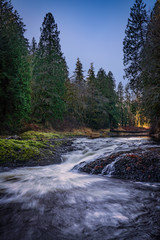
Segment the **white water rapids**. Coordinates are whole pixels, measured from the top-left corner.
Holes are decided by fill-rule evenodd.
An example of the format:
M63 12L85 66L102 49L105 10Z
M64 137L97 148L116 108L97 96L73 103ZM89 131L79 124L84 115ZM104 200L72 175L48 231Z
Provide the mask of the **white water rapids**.
M8 171L4 171L0 172L0 231L2 240L33 240L37 239L56 240L76 240L80 239L89 240L148 240L158 240L160 236L160 183L142 183L120 180L102 176L83 174L72 170L74 166L82 162L90 162L107 155L121 151L128 151L140 147L144 149L155 144L147 138L109 138L97 139L77 138L73 144L75 150L63 155L61 164L38 167L29 167L19 168ZM110 170L112 172L112 165Z

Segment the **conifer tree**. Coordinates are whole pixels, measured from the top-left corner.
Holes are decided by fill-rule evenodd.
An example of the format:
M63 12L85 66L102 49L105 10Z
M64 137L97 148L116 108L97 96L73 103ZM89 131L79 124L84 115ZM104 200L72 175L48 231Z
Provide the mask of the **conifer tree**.
M147 19L146 6L143 2L142 0L135 0L135 2L132 8L131 7L130 18L128 19L128 23L125 32L125 37L123 42L123 46L124 58L123 60L125 68L125 76L129 81L131 89L135 92L136 96L140 94L142 86L140 75L141 73L141 54L144 47L146 35Z
M123 105L124 99L124 91L123 87L122 82L119 82L118 87L117 96L118 94L118 106L120 114L120 121L122 127L124 124L124 103Z
M92 62L88 71L87 82L88 87L93 87L95 83L95 77L96 79L95 74L93 64Z
M107 79L107 75L104 69L100 68L97 74L96 80L96 84L95 84L97 89L98 89L100 93L106 97L107 93L106 93L108 90L108 88L107 83L108 85Z
M77 85L82 86L84 85L84 78L83 73L84 71L83 70L82 63L81 63L79 58L78 58L76 63L76 67L74 72L75 76L74 75L75 80L74 81Z
M30 53L33 57L34 56L36 52L38 47L37 44L37 43L34 37L33 36L30 48Z
M24 37L25 27L21 19L16 11L14 11L10 1L5 0L1 0L0 3L0 66L0 111L1 127L10 130L16 130L21 125L22 121L27 119L30 113L30 69L29 64L27 59L28 55L28 42Z
M75 117L81 125L84 124L86 115L86 87L83 74L83 69L82 62L81 64L79 57L77 60L75 69L73 78L74 96L74 115Z
M53 16L51 13L47 13L44 19L41 30L41 34L39 43L35 58L33 74L33 100L32 98L33 104L33 114L35 118L40 120L43 124L49 123L53 123L55 119L62 119L65 110L65 106L64 97L66 88L65 87L65 82L68 77L68 72L66 63L61 50L59 35L59 32Z
M160 126L160 1L158 0L155 4L154 8L151 14L150 20L148 25L146 41L145 46L143 53L142 69L143 91L143 103L146 111L146 115L150 118L152 123L157 124L158 121Z
M108 93L107 91L107 87L106 89L106 93L108 97L109 101L109 115L110 127L117 127L118 121L119 115L118 117L117 101L117 97L115 89L116 85L115 84L115 80L112 72L110 70L107 75L107 79Z
M88 118L90 119L90 123L94 128L103 128L115 126L117 125L118 116L117 115L116 99L115 84L114 78L112 72L109 72L107 75L104 69L100 68L97 74L94 85L94 95L92 99L90 99L90 107L91 105L90 109L89 107L90 113L88 113ZM89 114L90 115L92 116L89 118Z

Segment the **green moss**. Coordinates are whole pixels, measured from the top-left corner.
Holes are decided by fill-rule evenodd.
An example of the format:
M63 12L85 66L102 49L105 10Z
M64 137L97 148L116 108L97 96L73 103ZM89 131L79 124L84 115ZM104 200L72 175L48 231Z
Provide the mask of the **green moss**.
M46 140L58 138L63 138L64 136L64 135L60 133L48 132L43 132L31 131L27 131L20 135L23 139L28 140L28 139L37 140Z
M17 140L9 139L11 140L4 139L0 139L0 162L9 162L22 161L26 161L32 158L32 159L37 157L41 155L41 153L40 149L46 146L46 142L41 142L29 140L28 141L24 140Z
M31 131L27 131L20 135L20 137L24 140L6 139L0 139L0 164L7 163L24 162L22 161L28 162L26 161L33 160L40 161L44 158L46 158L53 157L55 150L63 144L66 143L61 138L76 136L81 133L77 132L75 133L67 132L63 133L55 132L43 132Z
M31 131L27 131L20 135L21 138L25 140L31 139L32 140L48 140L52 139L61 138L77 136L86 136L83 132L79 131L71 132L45 132Z

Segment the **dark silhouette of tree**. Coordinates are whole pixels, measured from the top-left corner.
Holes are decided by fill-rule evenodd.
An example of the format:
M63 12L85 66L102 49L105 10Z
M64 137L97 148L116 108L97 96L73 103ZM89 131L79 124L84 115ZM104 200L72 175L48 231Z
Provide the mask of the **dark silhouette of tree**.
M150 118L152 123L154 123L154 125L158 124L160 125L160 1L157 1L151 14L150 19L148 26L147 32L146 41L143 53L143 59L141 67L142 67L142 71L143 91L143 105L145 110L145 114ZM159 127L160 130L160 126Z
M66 89L65 86L65 82L68 77L68 72L66 63L61 50L59 35L59 32L53 16L51 13L47 13L44 19L41 30L41 34L39 43L35 58L34 64L33 75L33 114L36 119L46 124L49 123L53 123L57 119L62 119L65 111L65 106L64 97Z
M28 119L30 112L30 80L31 80L29 63L27 57L28 59L28 42L24 37L25 27L17 11L13 11L13 7L10 1L2 0L0 2L0 111L1 127L10 130L15 130L19 128L23 120Z
M140 94L142 86L141 81L140 75L141 73L141 54L144 47L146 35L147 21L146 5L144 4L142 0L135 0L135 2L132 8L131 7L130 18L128 19L128 23L125 32L125 37L123 42L123 46L124 58L123 60L125 68L125 76L129 81L131 89L133 90L136 95L136 96Z

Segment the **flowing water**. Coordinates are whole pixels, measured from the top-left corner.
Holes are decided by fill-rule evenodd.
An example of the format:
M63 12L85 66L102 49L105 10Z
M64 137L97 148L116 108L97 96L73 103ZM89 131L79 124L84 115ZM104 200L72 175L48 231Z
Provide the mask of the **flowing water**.
M0 176L0 240L45 240L117 240L156 240L160 239L160 183L144 183L120 180L105 176L98 175L91 175L79 173L75 170L74 166L81 163L81 166L84 161L89 162L101 157L106 156L121 151L127 151L141 147L144 149L149 146L154 146L153 142L146 138L111 138L97 139L77 138L73 144L75 150L63 155L61 164L38 167L27 167L15 169L7 171L1 171ZM109 174L113 166L110 166L108 173Z

